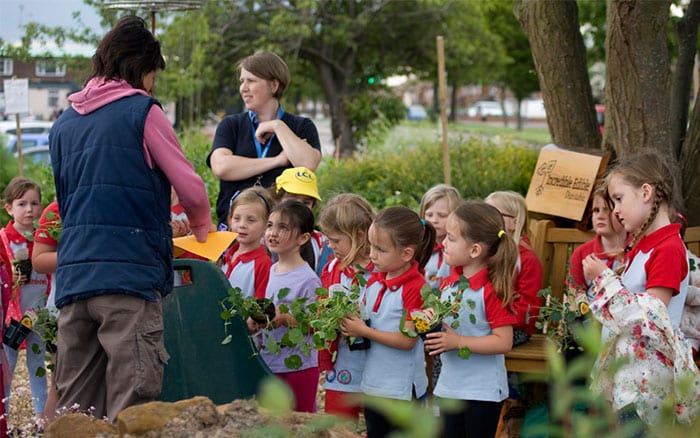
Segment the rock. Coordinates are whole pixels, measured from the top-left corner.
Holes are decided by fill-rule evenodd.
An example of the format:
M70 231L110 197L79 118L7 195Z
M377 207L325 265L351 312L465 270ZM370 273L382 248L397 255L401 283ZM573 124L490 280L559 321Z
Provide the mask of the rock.
M75 413L61 416L51 423L46 429L43 436L46 438L91 438L97 436L118 436L118 429L113 425L103 420L81 414Z
M172 403L164 402L153 402L129 407L118 414L117 418L118 430L120 434L141 435L151 432L158 432L163 430L166 424L187 413L189 430L203 430L218 423L220 419L217 408L211 400L205 397L196 397Z

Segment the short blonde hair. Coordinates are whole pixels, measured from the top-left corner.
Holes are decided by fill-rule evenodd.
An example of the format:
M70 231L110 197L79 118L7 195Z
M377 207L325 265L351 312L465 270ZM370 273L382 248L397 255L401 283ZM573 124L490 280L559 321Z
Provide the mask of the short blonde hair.
M422 197L419 210L420 210L420 217L424 219L426 210L432 206L436 202L442 199L446 199L448 203L448 208L451 213L459 204L462 200L460 193L455 187L447 184L439 184L430 188Z

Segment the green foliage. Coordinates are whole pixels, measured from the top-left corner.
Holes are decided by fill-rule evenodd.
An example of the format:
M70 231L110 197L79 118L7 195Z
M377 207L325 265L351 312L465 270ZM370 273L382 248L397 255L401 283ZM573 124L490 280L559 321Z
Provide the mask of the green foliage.
M354 129L355 140L361 144L381 144L388 131L406 116L406 111L400 98L386 93L360 92L346 98L345 103L349 120Z
M363 196L377 209L395 205L404 205L416 209L424 192L434 185L443 182L442 152L440 142L434 139L424 140L418 139L412 144L391 144L382 149L371 149L362 154L356 154L354 160L336 161L326 161L317 171L320 191L322 199L329 199L336 194L352 192ZM467 138L459 137L449 139L452 183L466 199L484 197L496 190L513 190L522 194L526 194L539 152L529 147L516 145L510 142L500 145L473 137Z
M216 218L215 211L216 200L219 192L219 179L213 174L211 170L206 164L206 158L211 148L211 140L203 133L201 129L190 128L178 133L178 139L185 155L192 164L196 173L202 177L206 187L212 209L212 216Z

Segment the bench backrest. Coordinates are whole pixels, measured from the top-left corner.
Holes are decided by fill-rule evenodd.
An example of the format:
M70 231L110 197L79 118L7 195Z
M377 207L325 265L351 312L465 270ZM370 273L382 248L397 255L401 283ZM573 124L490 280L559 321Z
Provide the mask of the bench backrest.
M528 236L533 248L543 265L543 288L550 286L552 295L558 298L562 298L571 255L574 249L593 238L594 232L586 232L571 228L557 228L552 220L530 220ZM700 226L687 228L684 239L690 251L697 255L700 254Z

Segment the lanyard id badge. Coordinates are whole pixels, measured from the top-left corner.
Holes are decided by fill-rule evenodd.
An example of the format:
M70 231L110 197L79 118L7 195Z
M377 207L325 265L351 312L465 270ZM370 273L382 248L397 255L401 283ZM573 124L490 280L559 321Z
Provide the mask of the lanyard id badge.
M275 137L274 133L263 146L259 141L256 136L256 132L259 122L257 119L257 113L250 111L248 113L250 120L253 139L255 145L258 158L265 158L269 151L272 142ZM283 109L280 105L277 112L277 119L281 119L285 113Z

